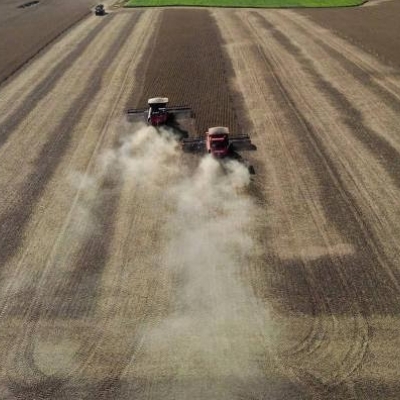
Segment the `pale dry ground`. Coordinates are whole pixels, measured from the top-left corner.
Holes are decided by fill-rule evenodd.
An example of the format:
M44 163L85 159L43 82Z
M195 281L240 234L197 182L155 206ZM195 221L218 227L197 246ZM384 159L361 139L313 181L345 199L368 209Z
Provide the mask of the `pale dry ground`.
M264 393L264 377L258 363L264 364L271 333L268 310L258 303L246 279L241 280L241 264L250 262L256 247L248 233L258 212L246 190L250 180L247 169L235 162L224 173L214 160L206 158L198 169L183 166L177 142L160 136L152 129L127 124L121 116L133 93L140 93L141 55L145 48L153 46L153 35L160 12L152 10L116 13L105 18L88 18L51 47L3 88L1 98L2 158L0 223L1 235L1 313L0 344L5 351L0 371L0 391L4 398L17 399L40 398L124 398L203 399L213 397L229 399L243 393Z
M107 263L108 252L119 261L119 256L135 259L136 251L142 252L146 248L128 239L130 222L136 202L134 193L126 192L124 182L102 166L100 155L107 149L114 148L125 129L120 123L128 98L138 84L135 80L136 69L154 28L159 12L154 10L110 15L105 18L88 18L39 57L24 71L2 88L1 104L2 148L1 194L2 265L1 282L1 347L7 351L1 364L1 398L32 398L39 396L72 398L90 385L94 399L114 376L131 358L130 348L135 337L130 324L136 329L135 318L143 317L142 313L135 313L123 299L139 286L142 301L133 301L134 307L145 307L151 286L140 277L141 269L124 277L113 258ZM154 208L143 206L141 216L147 221ZM111 241L114 222L116 231L126 228L115 241ZM114 281L126 283L128 292L120 285L113 285ZM113 347L124 353L116 359ZM101 287L100 278L112 277ZM120 347L115 344L121 336L123 341ZM118 313L125 314L127 325ZM145 270L145 262L138 265ZM152 279L149 271L146 279ZM130 334L124 335L124 327Z
M254 142L259 148L253 159L260 170L257 183L265 209L265 219L259 223L260 240L266 244L265 262L255 270L254 285L267 304L272 305L274 319L281 333L275 344L276 368L293 383L301 382L309 398L353 398L398 398L399 359L398 316L400 249L399 189L400 117L400 81L397 71L381 64L375 59L293 11L215 11L214 15L220 27L234 71L233 86L240 95L238 102L248 111ZM260 280L260 269L270 280Z

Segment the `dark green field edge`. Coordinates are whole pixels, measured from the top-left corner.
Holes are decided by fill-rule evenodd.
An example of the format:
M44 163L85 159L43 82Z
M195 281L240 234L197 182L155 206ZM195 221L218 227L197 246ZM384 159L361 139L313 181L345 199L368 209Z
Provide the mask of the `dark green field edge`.
M322 8L345 7L350 7L359 6L366 3L369 0L284 0L257 0L253 1L249 0L221 0L217 1L205 0L177 0L173 1L169 0L130 0L125 3L124 7L165 7L169 6L174 7L184 6L207 7L241 8Z

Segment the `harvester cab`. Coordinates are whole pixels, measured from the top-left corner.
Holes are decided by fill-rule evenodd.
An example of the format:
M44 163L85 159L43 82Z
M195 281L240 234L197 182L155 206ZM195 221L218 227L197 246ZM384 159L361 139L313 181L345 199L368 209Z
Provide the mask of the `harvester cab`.
M152 98L148 100L148 107L149 105L147 116L147 121L150 125L155 126L165 125L167 123L168 119L167 104L170 99L158 97L156 98Z
M148 106L149 107L141 109L127 109L127 117L129 122L135 122L144 121L148 124L157 128L162 127L172 132L179 140L189 136L189 132L194 132L194 114L191 108L186 106L177 106L169 107L168 105L169 99L165 97L154 97L147 100Z
M225 157L229 154L230 146L229 133L229 129L225 127L213 127L208 129L206 133L206 139L205 143L207 152L211 154L217 158L221 158Z
M218 159L223 159L225 158L234 159L247 165L250 173L254 175L254 168L241 158L237 151L256 150L256 146L251 141L249 135L230 135L229 128L219 126L221 127L213 127L209 128L203 137L184 139L182 141L182 147L183 151L191 153L208 153Z

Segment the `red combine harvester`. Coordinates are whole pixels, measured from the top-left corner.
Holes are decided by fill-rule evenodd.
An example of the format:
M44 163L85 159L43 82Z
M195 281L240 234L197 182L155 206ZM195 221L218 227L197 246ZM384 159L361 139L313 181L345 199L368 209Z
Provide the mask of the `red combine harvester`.
M252 144L249 135L230 135L229 129L226 127L210 127L203 137L191 139L182 139L182 147L185 152L200 153L208 153L218 159L228 158L235 159L246 164L237 152L243 150L256 150L256 146ZM254 167L249 166L250 173L254 174Z
M157 127L162 126L167 126L176 127L174 126L178 118L192 118L193 114L191 108L185 106L167 107L169 100L168 98L160 97L157 97L148 99L148 108L144 109L128 109L127 113L129 121L135 121L137 117L142 118L150 125Z

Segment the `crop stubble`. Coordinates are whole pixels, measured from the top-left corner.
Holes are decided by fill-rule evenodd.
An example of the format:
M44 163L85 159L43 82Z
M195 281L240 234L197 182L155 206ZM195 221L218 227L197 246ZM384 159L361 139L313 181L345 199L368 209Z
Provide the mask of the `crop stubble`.
M80 383L80 390L68 382L77 380L68 374L79 365L82 372L86 368L96 374L88 359L92 358L95 365L103 364L107 371L99 374L91 391L95 395L111 384L114 368L123 368L123 358L130 360L128 346L123 346L125 355L116 362L104 361L108 350L100 344L113 332L103 331L107 324L88 323L93 317L95 303L99 322L108 315L100 311L102 302L106 300L109 308L122 310L121 306L107 301L113 298L109 293L100 292L98 283L102 275L102 267L107 261L113 230L114 214L119 200L118 179L102 175L97 160L100 153L114 145L122 128L115 127L115 120L125 109L128 96L135 82L133 74L152 29L152 23L157 15L156 11L114 15L93 24L91 19L85 21L86 28L79 46L71 46L68 51L77 55L70 65L64 65L64 71L56 75L52 90L41 99L41 89L37 93L38 98L32 102L33 110L19 109L33 116L28 128L23 120L6 140L8 164L20 163L20 182L8 186L8 192L18 200L10 201L11 206L3 212L3 217L28 215L22 222L10 227L10 231L1 239L7 248L7 237L15 238L12 253L3 252L2 275L3 280L2 317L9 322L2 325L3 348L10 348L9 339L13 343L2 365L2 393L13 393L15 397L34 396L69 398L87 387L86 381ZM27 145L30 151L30 158L48 165L43 172L39 167L34 171L40 185L33 185L30 159L23 159ZM4 188L9 183L8 176L14 174L10 168L2 173ZM41 63L50 62L45 53L32 68L41 68ZM32 183L33 199L23 195ZM63 54L69 39L67 34L61 47ZM35 86L30 86L32 92L41 87L40 79ZM16 79L16 84L26 78L22 72ZM61 375L61 379L49 377L58 371ZM77 322L64 324L63 320L72 318ZM43 154L43 148L50 150L49 154ZM100 24L109 29L96 29ZM11 82L3 87L8 92ZM86 176L82 179L79 171L83 171ZM25 137L32 139L19 141Z
M139 68L137 79L143 81L143 88L139 96L132 97L131 104L136 107L144 107L147 103L147 99L156 95L168 96L172 105L186 105L192 108L196 116L197 133L201 135L211 126L229 126L233 132L238 132L239 128L231 99L232 94L226 84L229 73L229 66L221 55L220 34L216 25L209 12L205 10L172 9L163 11L157 33L151 48L145 54L142 68Z
M35 56L40 50L74 25L77 21L81 20L90 13L90 8L94 3L89 0L72 0L68 2L58 0L54 0L50 2L41 0L39 5L22 9L17 7L25 2L13 1L4 1L0 6L0 53L1 57L0 68L0 82L2 82L19 69L24 64Z
M1 215L12 235L3 236L2 269L2 348L10 348L2 364L1 387L7 397L20 399L37 396L44 398L176 398L190 394L192 398L210 398L212 388L220 396L247 398L391 398L398 396L398 257L399 223L395 213L399 190L396 157L400 151L397 134L400 85L395 71L296 13L273 11L154 10L143 13L122 13L107 19L83 22L87 34L59 61L60 71L54 68L21 99L17 97L11 113L6 100L2 103L5 134L1 151L8 169L2 173L1 184L9 193L2 203ZM126 128L116 128L111 121L128 105L142 107L152 95L167 95L173 105L187 104L195 109L199 134L212 125L228 125L234 131L249 128L258 150L252 157L258 173L251 187L259 207L250 234L262 250L236 273L243 285L249 282L266 311L272 308L273 321L280 334L270 346L258 331L248 332L257 315L245 317L249 326L237 327L230 338L223 339L219 331L209 343L221 359L210 372L188 377L178 369L184 346L174 354L164 345L180 343L168 331L157 332L173 309L174 293L183 287L182 278L163 268L162 249L166 242L159 229L171 209L160 190L137 190L127 176L103 171L95 160L104 149L118 147L118 135ZM15 98L14 88L24 89L24 78L53 64L51 50L3 89L7 99ZM210 292L216 304L225 298L216 290L227 289L218 279L231 279L224 269L211 274ZM244 299L232 298L233 317L240 318L242 307L252 313L250 297ZM229 362L242 369L243 377L222 376ZM157 353L149 347L159 333L167 335ZM66 184L70 170L83 171L85 178L77 173L77 186ZM174 177L166 176L160 187L166 191ZM223 356L224 345L232 350ZM197 371L190 363L187 371Z
M388 336L371 336L385 317L392 321L398 310L398 259L397 255L398 221L393 215L398 189L394 154L398 154L398 141L395 127L398 123L399 83L393 76L393 70L327 31L294 13L274 11L240 13L216 13L233 62L237 85L244 94L256 135L256 143L263 160L265 182L261 183L269 212L265 224L265 243L267 262L261 266L270 280L260 285L258 273L254 281L259 293L275 306L283 322L298 327L293 337L282 335L278 350L279 357L290 373L306 382L310 393L344 398L382 391L382 398L390 397L397 389L390 384L394 371L379 383L387 369L377 355L385 345L395 351L397 344ZM369 386L363 374L377 377L375 383ZM393 366L396 361L394 356L386 362ZM303 324L298 318L304 314Z

